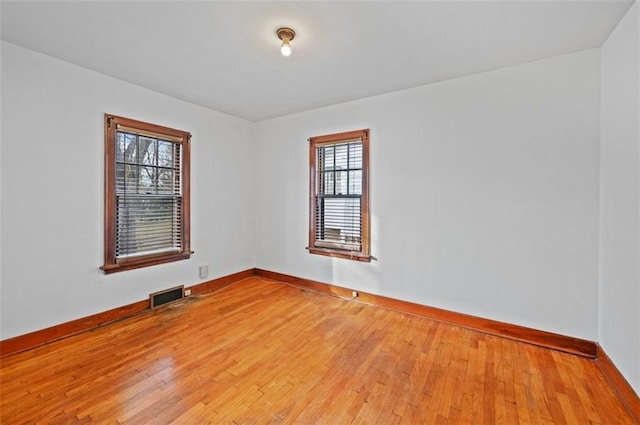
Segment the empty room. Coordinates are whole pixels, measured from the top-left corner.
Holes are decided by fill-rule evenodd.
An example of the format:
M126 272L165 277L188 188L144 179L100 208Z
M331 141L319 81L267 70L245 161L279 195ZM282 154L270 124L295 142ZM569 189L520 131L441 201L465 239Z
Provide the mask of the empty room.
M637 0L369 1L0 1L0 424L640 424L640 5Z

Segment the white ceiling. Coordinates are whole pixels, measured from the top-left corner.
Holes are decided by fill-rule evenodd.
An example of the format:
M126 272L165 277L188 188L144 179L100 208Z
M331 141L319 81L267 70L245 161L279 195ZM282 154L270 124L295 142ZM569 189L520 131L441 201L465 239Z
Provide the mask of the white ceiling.
M2 39L162 93L249 120L256 121L461 76L523 63L547 57L600 46L631 5L632 0L584 1L451 1L287 2L103 1L1 1L0 6ZM291 44L294 53L287 58L281 56L275 30L281 26L290 26L298 33Z

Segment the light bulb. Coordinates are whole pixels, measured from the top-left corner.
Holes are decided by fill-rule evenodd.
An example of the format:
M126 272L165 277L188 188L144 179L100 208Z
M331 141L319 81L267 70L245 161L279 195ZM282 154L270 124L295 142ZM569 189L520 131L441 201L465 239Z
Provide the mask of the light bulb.
M290 56L291 52L291 48L287 39L285 39L282 44L281 47L281 54L286 57Z
M276 33L278 37L282 42L281 47L281 54L286 57L290 56L292 51L290 45L290 41L294 39L295 35L295 31L293 29L285 27L277 29Z

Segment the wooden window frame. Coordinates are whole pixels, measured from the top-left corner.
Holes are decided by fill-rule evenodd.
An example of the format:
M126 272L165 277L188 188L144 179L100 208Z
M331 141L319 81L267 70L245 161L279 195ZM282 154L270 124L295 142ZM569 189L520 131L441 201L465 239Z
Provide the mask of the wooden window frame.
M104 265L100 267L106 274L156 265L176 261L189 259L192 252L190 246L190 146L191 134L188 132L132 119L109 114L104 114L104 134L105 138L104 167ZM181 224L182 228L181 241L181 250L169 252L120 258L116 258L116 158L115 147L117 130L119 126L135 130L153 137L164 137L182 145L180 180L182 199L182 205Z
M309 242L308 251L312 254L348 259L365 262L371 262L370 247L370 225L369 202L369 169L370 129L357 130L314 137L309 138L309 172L310 176L309 197ZM343 248L338 245L316 240L316 224L317 180L319 164L316 164L316 151L318 147L343 143L352 141L362 141L362 189L360 209L361 213L360 234L361 242L359 251Z

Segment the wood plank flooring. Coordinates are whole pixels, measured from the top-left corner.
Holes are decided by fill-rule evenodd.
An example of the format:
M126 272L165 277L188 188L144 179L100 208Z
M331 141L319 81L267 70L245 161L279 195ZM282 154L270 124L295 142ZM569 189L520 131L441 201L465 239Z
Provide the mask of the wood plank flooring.
M0 423L5 424L447 424L630 424L634 423L592 360L480 333L383 308L306 291L277 282L250 278L208 295L192 298L32 350L2 358L0 366Z

